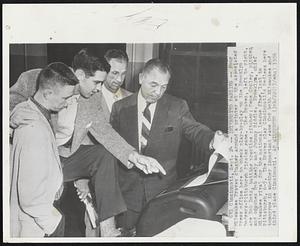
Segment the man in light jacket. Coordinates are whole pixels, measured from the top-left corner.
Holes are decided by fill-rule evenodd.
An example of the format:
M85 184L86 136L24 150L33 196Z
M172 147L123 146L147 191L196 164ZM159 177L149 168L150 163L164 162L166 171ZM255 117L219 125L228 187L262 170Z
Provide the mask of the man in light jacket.
M10 205L11 233L11 237L33 237L56 236L63 236L64 221L61 214L56 206L63 189L63 174L53 129L50 119L50 111L58 112L67 105L67 99L73 95L75 86L79 82L72 70L62 63L57 62L48 65L40 72L37 81L38 91L26 101L17 105L11 114L11 117L18 117L18 112L27 111L27 124L20 125L14 131L11 153L11 161L12 165L11 174Z

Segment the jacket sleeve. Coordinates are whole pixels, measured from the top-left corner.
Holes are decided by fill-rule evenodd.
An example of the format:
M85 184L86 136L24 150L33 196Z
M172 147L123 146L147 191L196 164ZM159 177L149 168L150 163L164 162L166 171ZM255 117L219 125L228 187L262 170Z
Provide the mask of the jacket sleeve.
M128 161L129 156L135 149L122 138L112 126L112 125L103 118L102 118L95 122L94 122L89 130L90 132L97 141L101 144L113 155L124 164L127 168L131 168L133 166Z
M20 151L19 156L19 167L17 184L19 201L21 209L30 216L33 217L37 224L43 229L46 234L51 234L60 222L62 216L53 205L54 198L48 190L52 188L48 186L47 181L49 177L49 160L53 159L49 157L50 153L49 150L53 149L49 141L47 141L48 137L43 131L43 129L29 125L30 126L23 127L17 130L18 131L17 135L20 141L18 141Z
M190 112L187 104L186 101L182 100L181 107L181 122L183 134L185 135L187 139L196 144L196 145L200 150L205 152L208 153L210 152L209 147L209 145L214 136L214 132L209 128L203 124L198 122L195 120Z

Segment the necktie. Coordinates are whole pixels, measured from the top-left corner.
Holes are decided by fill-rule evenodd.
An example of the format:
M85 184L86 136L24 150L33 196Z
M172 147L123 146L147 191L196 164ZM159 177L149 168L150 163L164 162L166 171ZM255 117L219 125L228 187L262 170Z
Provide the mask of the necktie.
M149 109L150 103L147 103L147 104L143 112L142 121L141 141L141 153L144 154L145 148L146 148L149 137L151 126L151 113Z

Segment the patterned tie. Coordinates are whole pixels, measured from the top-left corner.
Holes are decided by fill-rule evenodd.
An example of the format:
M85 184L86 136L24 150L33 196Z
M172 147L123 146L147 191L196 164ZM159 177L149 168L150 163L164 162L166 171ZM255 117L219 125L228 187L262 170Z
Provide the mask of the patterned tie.
M142 121L141 141L141 153L144 154L145 148L146 148L149 137L151 126L151 113L149 109L150 103L147 103L147 104L143 112Z

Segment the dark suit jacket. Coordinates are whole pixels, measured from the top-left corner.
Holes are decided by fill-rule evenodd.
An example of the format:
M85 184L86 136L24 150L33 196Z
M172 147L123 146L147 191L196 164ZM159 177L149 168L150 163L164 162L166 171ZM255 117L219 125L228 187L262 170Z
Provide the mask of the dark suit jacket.
M156 109L153 120L147 146L145 151L145 155L155 158L163 166L167 173L166 176L159 174L146 175L135 169L127 170L121 167L119 171L119 179L121 188L129 209L140 211L142 206L143 190L145 191L146 202L148 201L176 180L177 175L176 170L176 164L179 146L182 136L184 135L198 146L209 152L209 144L213 137L214 133L209 128L202 124L195 121L189 110L187 103L183 100L170 95L165 94L157 103ZM137 107L137 93L136 93L113 104L111 116L111 124L120 135L131 145L138 149L138 130Z

